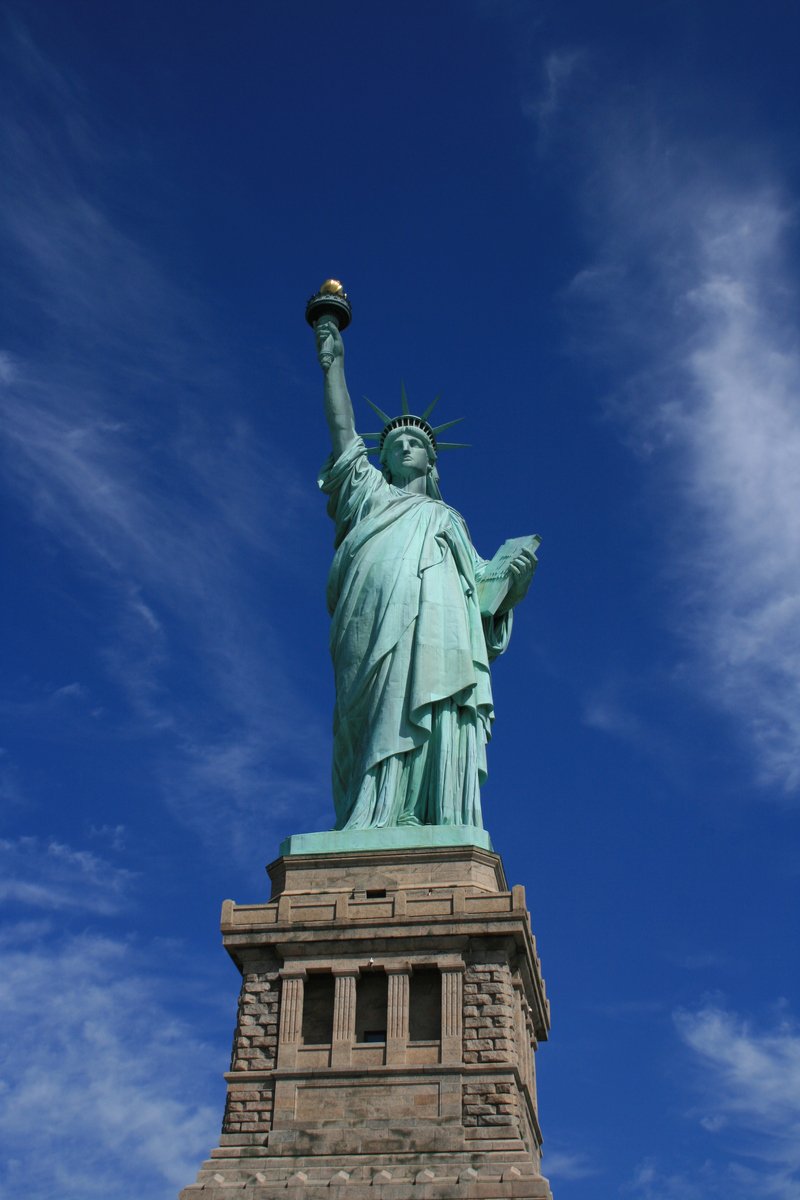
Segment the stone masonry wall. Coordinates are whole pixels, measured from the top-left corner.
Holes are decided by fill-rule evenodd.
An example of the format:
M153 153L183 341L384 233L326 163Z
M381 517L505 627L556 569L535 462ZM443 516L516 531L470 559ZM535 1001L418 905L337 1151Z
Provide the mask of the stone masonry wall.
M469 1063L494 1064L515 1064L517 1056L514 1033L514 996L509 966L499 963L468 964L464 980L464 1062ZM465 1126L508 1126L518 1133L520 1114L516 1083L483 1077L464 1084L463 1097L463 1122Z
M238 1005L237 1024L234 1036L230 1070L272 1070L276 1065L278 1032L279 979L276 971L247 971L243 976ZM234 1082L229 1083L222 1129L223 1134L241 1134L268 1131L271 1126L273 1101L273 1083L250 1082L243 1080L241 1084Z

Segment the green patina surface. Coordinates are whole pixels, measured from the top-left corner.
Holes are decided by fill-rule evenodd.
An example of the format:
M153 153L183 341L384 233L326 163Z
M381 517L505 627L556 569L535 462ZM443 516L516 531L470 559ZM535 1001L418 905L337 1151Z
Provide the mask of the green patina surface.
M330 641L336 684L334 724L333 789L336 831L291 836L280 847L284 854L409 847L469 845L491 848L481 815L480 786L486 774L486 749L494 716L489 663L509 645L514 607L525 596L536 565L537 538L516 539L488 562L473 547L464 519L443 500L438 483L438 431L425 418L411 414L403 391L403 412L396 418L377 410L386 423L380 436L380 467L369 464L366 445L358 435L344 372L344 345L327 297L321 320L311 313L324 380L325 404L333 451L319 478L335 528L336 553L328 581L328 605L332 620Z
M456 846L474 846L491 851L493 847L488 832L480 828L466 825L456 826L427 825L423 826L400 826L385 828L352 829L291 835L281 843L279 853L285 855L340 853L344 852Z

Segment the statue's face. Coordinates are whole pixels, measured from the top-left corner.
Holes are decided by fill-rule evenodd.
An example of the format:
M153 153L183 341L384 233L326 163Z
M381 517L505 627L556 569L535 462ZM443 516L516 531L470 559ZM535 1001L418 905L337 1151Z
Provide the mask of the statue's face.
M384 448L383 457L393 483L398 486L402 486L414 479L428 475L429 464L427 440L423 434L419 434L410 428L401 428L389 434Z

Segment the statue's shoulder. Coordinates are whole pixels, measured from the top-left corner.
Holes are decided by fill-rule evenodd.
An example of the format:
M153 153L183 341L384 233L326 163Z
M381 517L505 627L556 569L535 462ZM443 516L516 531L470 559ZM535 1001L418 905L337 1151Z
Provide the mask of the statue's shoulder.
M362 472L370 472L376 469L368 462L366 446L360 437L356 437L339 455L332 453L325 462L319 474L318 481L321 488L326 491L340 485L346 477L357 471Z

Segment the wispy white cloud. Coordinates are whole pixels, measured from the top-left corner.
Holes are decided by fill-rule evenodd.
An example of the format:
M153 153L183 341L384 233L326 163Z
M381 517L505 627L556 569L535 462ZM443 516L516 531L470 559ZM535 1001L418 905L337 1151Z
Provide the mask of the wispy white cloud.
M552 126L563 104L566 91L572 78L585 59L585 51L575 48L554 50L545 55L542 65L540 87L537 95L525 101L522 106L525 113L536 125L540 150L547 148Z
M87 850L78 850L53 840L46 842L34 837L22 837L12 840L0 838L0 899L7 904L19 903L29 908L47 909L56 912L80 911L106 915L117 913L128 902L131 885L135 877L131 871L114 865Z
M729 972L737 966L731 955L718 949L705 949L673 954L669 956L673 962L684 970L699 971Z
M703 231L704 273L685 297L702 331L689 351L686 367L699 403L665 415L670 433L681 440L686 454L685 494L700 522L693 562L708 588L698 605L695 633L702 639L716 675L719 699L746 721L759 753L765 778L800 791L800 409L800 351L792 324L797 302L793 284L783 273L783 243L789 214L776 195L767 194L727 199L713 209Z
M189 1182L216 1137L218 1119L217 1077L225 1047L204 1045L183 1020L190 1008L198 1025L212 993L179 944L143 944L141 940L107 936L86 929L78 935L68 932L70 915L110 917L129 904L133 875L88 852L51 841L23 838L0 842L0 872L6 904L46 910L47 916L8 921L0 927L0 1020L5 1031L0 1059L0 1139L3 1143L0 1198L23 1196L41 1200L56 1193L68 1200L126 1200L132 1193L171 1199L179 1186ZM178 1007L175 990L176 970L184 983ZM187 1003L185 985L189 984L194 1003Z
M622 1193L626 1195L632 1195L640 1200L710 1200L721 1195L717 1187L713 1168L707 1162L691 1173L669 1170L663 1171L653 1159L646 1159L638 1163L630 1180L623 1184Z
M89 835L98 840L106 842L110 846L113 851L119 852L124 848L126 835L126 829L125 825L121 824L112 825L105 823L99 826L91 826L89 830Z
M734 1013L711 1004L696 1011L681 1011L675 1017L677 1032L694 1057L694 1077L703 1097L702 1106L693 1114L707 1132L725 1138L731 1159L723 1195L736 1197L765 1196L791 1200L800 1192L800 1028L786 1017L769 1028L759 1028Z
M161 980L146 954L128 944L99 936L41 938L44 931L28 924L10 930L4 945L0 941L0 1015L4 1030L4 1049L0 1063L0 1129L5 1151L0 1172L0 1196L7 1200L21 1196L38 1200L57 1194L67 1200L126 1200L133 1194L172 1200L178 1188L192 1181L200 1162L217 1139L218 1107L199 1099L210 1092L212 1068L220 1069L219 1052L202 1044L166 1001L168 981Z
M587 726L623 739L639 743L643 739L644 729L641 721L637 714L626 707L617 694L617 688L606 687L593 693L585 698L583 712L583 721Z
M639 112L605 98L587 112L582 133L584 219L596 255L564 291L572 312L582 314L580 337L623 382L607 399L623 437L648 461L653 483L670 515L663 525L662 553L674 600L671 622L691 652L678 677L735 718L755 752L759 779L788 795L800 792L800 407L800 341L797 324L798 282L792 275L789 237L794 225L794 206L769 168L744 151L744 168L731 156L723 163L715 161L713 148L665 134L644 97Z
M51 918L43 918L41 919L26 919L15 922L9 921L0 926L0 949L7 947L17 949L24 943L35 944L53 933L54 924Z
M598 1174L599 1170L598 1166L590 1161L589 1156L582 1152L571 1152L548 1148L543 1160L543 1169L547 1178L558 1181L565 1181L585 1179Z
M0 151L5 165L0 224L20 308L26 312L24 350L0 354L0 455L8 488L25 513L63 547L94 590L113 598L112 614L97 625L97 649L145 736L155 738L165 797L180 817L218 845L224 811L226 829L246 838L258 811L259 827L295 796L288 781L295 770L302 796L324 797L326 770L307 749L327 736L314 705L293 680L281 603L272 624L259 567L279 565L281 595L293 582L281 557L294 522L315 504L314 494L297 479L284 449L259 440L236 405L220 406L214 396L236 394L238 381L214 359L212 323L197 299L181 292L151 252L124 230L97 187L119 171L121 150L111 152L91 121L79 85L44 59L23 29L12 27L2 53L18 100L0 115Z
M646 754L650 761L656 761L664 773L671 775L676 771L676 756L675 747L646 714L651 703L654 686L659 689L663 686L660 680L654 682L651 671L643 670L633 678L618 670L601 684L589 689L583 697L582 720L587 727L626 744L636 752Z

